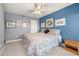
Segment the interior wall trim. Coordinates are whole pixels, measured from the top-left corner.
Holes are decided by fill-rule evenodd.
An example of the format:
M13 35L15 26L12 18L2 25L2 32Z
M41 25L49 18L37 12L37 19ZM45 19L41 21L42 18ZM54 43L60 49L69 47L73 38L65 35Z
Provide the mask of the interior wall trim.
M7 43L16 42L17 41L21 41L23 39L17 39L15 40L11 40L5 42Z
M1 49L0 52L0 56L1 56L5 48L5 44Z

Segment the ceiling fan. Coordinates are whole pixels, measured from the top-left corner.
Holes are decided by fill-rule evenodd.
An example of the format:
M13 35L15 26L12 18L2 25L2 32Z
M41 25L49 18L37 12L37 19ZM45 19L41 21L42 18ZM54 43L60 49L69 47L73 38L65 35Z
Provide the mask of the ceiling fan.
M34 14L38 14L41 15L42 13L41 8L42 10L42 4L40 3L36 4L38 3L34 4L34 9L33 7L34 13Z
M44 12L51 11L45 8L46 7L45 4L39 3L34 3L33 6L33 8L28 11L33 13L31 14L42 15Z

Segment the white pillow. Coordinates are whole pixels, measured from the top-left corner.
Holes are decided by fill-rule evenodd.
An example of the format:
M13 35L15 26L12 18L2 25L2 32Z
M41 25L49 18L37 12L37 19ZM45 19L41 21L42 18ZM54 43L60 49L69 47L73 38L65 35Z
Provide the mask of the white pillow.
M41 32L44 32L45 29L42 29Z
M60 30L58 29L50 29L50 33L56 35L60 35Z

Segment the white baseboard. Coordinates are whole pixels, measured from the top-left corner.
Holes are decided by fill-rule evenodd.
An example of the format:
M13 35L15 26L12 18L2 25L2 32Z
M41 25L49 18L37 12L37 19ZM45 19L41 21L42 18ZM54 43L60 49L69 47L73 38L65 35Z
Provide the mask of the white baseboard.
M0 56L1 56L5 48L5 46L3 46L0 51Z
M17 41L21 41L23 39L17 39L15 40L11 40L5 42L7 43L16 42Z

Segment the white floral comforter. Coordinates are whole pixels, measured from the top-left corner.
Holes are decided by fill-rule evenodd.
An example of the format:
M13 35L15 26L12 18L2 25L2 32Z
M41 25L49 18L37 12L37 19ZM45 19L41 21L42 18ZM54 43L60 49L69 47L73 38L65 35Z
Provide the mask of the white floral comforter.
M25 45L26 46L28 47L28 55L33 56L37 56L35 55L39 56L43 56L50 52L50 51L53 47L57 47L59 44L60 41L61 43L61 35L54 35L41 33L34 33L32 34L25 34L24 36L28 38L26 39L24 39ZM28 44L27 45L27 43L28 43Z

